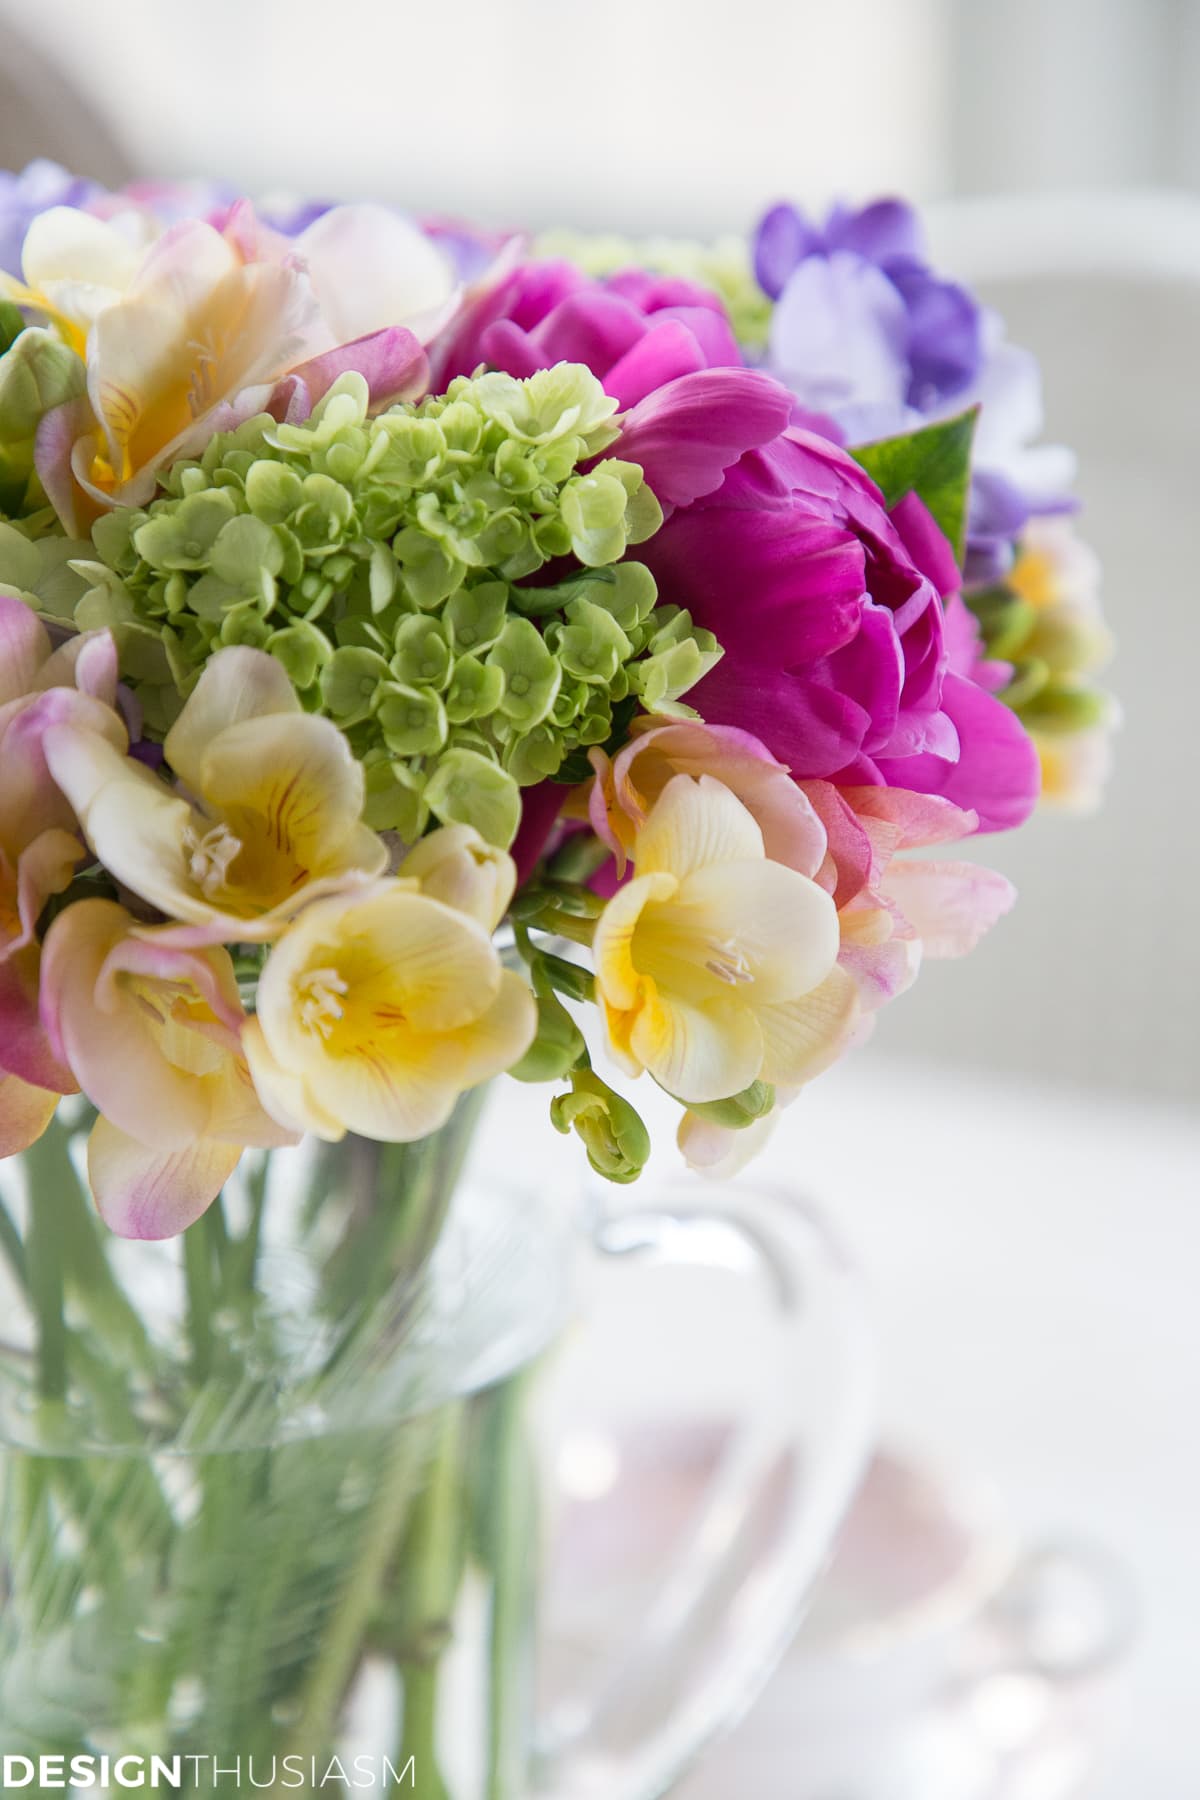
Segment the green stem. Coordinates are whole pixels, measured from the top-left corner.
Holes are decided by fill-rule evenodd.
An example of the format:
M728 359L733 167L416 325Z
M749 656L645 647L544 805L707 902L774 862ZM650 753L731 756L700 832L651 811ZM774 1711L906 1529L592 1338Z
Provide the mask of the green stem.
M66 1330L63 1305L64 1293L62 1203L77 1180L70 1159L66 1132L54 1119L41 1138L25 1152L28 1221L25 1250L28 1287L38 1326L36 1361L38 1395L43 1402L60 1402L65 1398L67 1386Z
M466 1555L468 1495L464 1485L463 1461L467 1415L465 1405L446 1406L435 1424L438 1435L404 1546L404 1559L400 1577L403 1587L408 1644L401 1656L404 1685L403 1732L397 1767L413 1759L418 1800L442 1800L447 1791L435 1757L440 1662L448 1642Z
M480 1467L489 1486L481 1549L492 1578L489 1647L488 1766L486 1800L513 1800L526 1790L529 1712L528 1677L528 1635L533 1606L533 1555L536 1482L524 1429L527 1382L515 1376L481 1401L485 1409Z
M197 1387L203 1387L211 1374L213 1355L212 1311L213 1299L213 1285L209 1241L202 1222L198 1222L184 1232L184 1261L189 1331L192 1349L192 1378Z
M423 1468L419 1439L412 1424L395 1436L390 1463L364 1530L357 1558L347 1577L338 1606L323 1631L319 1652L305 1683L299 1708L302 1724L287 1753L307 1761L327 1749L334 1740L339 1712L351 1677L360 1656L387 1567L395 1553L407 1522L413 1493Z
M27 1276L25 1250L19 1231L14 1223L2 1198L0 1198L0 1249L8 1261L15 1277L22 1287L26 1286Z

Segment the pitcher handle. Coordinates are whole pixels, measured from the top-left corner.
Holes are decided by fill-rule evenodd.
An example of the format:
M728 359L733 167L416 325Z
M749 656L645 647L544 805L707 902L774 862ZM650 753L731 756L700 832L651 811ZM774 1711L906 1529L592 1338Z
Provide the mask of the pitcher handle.
M555 1706L536 1732L534 1793L538 1800L651 1800L665 1791L710 1738L736 1721L760 1691L794 1634L805 1597L823 1566L865 1466L875 1418L874 1362L858 1277L820 1217L793 1195L771 1188L704 1190L682 1185L660 1191L652 1206L607 1211L593 1242L600 1257L649 1255L665 1266L715 1265L767 1283L786 1352L771 1368L749 1372L738 1425L698 1507L697 1517L639 1618L636 1635L584 1690ZM778 1498L773 1529L748 1569L743 1565L748 1530L769 1486Z

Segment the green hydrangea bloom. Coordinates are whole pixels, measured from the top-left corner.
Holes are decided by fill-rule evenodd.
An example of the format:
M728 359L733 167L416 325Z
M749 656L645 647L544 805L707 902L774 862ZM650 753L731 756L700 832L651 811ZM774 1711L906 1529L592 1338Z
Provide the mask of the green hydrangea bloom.
M335 719L365 766L370 823L416 838L430 821L471 823L495 843L510 844L520 818L519 788L552 777L570 779L589 746L608 742L624 728L635 705L670 713L721 652L677 607L659 607L651 572L625 554L656 531L663 515L638 466L615 458L592 461L616 439L615 403L587 368L562 363L522 381L498 372L456 380L443 395L369 416L366 382L345 374L303 424L279 424L265 414L213 440L200 458L175 465L152 505L103 516L93 531L94 554L71 561L81 590L73 612L79 624L112 626L152 731L165 731L208 658L224 644L253 644L280 658L306 707ZM529 585L548 562L575 564L565 580Z

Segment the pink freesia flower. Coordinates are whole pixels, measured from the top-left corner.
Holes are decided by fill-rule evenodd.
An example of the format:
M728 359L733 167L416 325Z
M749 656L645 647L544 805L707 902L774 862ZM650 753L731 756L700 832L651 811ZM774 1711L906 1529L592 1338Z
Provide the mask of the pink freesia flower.
M595 834L613 850L619 876L623 876L637 837L657 799L674 774L712 775L730 789L748 810L762 833L765 856L811 878L822 868L827 848L827 831L808 798L758 739L738 728L685 721L658 725L648 719L638 722L630 742L611 760L598 748L589 754L597 776L589 791L589 819Z
M720 298L686 280L631 270L597 281L566 261L534 261L521 264L469 307L434 355L435 386L442 389L454 375L472 373L481 363L521 378L562 361L585 363L624 408L634 404L665 382L685 373L717 366L738 366L743 361Z
M36 1088L57 1093L74 1091L74 1080L48 1042L38 1016L40 949L35 931L47 899L65 890L85 852L72 810L49 773L44 740L49 731L63 723L86 729L119 751L127 747L125 730L113 706L116 690L116 652L108 632L77 637L55 652L43 626L24 601L0 590L0 897L0 1071ZM18 1091L6 1089L5 1108L17 1104ZM15 1130L11 1119L1 1135L6 1142ZM27 1097L20 1102L31 1119Z
M45 944L42 973L42 1015L55 1052L101 1114L91 1133L88 1151L89 1179L100 1214L115 1232L128 1237L161 1238L181 1232L206 1209L229 1177L247 1144L268 1147L297 1140L263 1111L240 1046L245 1019L231 958L223 948L182 949L141 927L120 904L98 899L71 904L54 920Z
M942 592L957 575L950 551L920 502L911 500L892 518L872 480L842 449L787 420L788 395L767 377L747 371L712 369L675 380L633 408L611 453L639 462L669 515L660 532L638 551L658 579L662 600L682 605L723 644L724 658L688 697L711 723L736 724L752 731L796 777L933 792L979 815L980 829L1006 829L1028 816L1038 792L1037 759L1025 732L1009 708L949 664Z
M827 855L815 879L836 898L841 938L839 963L856 981L863 1010L871 1013L912 985L924 955L937 959L964 956L1014 903L1015 890L1001 874L968 862L902 859L901 852L962 840L978 831L977 816L938 797L885 786L839 789L826 782L805 782L802 789L827 831Z
M597 836L613 850L618 877L624 877L638 834L665 785L677 774L715 777L738 797L761 830L766 856L814 880L833 897L839 918L839 966L853 978L863 1010L873 1011L912 984L923 954L933 957L963 956L1011 905L1015 894L1005 877L968 863L901 860L900 852L963 839L978 831L977 817L938 797L881 787L839 789L824 781L796 782L757 738L737 728L685 721L657 726L645 720L615 759L592 750L596 778L587 791L588 818ZM843 1035L829 1038L836 1054L846 1047L853 1021L848 1010Z

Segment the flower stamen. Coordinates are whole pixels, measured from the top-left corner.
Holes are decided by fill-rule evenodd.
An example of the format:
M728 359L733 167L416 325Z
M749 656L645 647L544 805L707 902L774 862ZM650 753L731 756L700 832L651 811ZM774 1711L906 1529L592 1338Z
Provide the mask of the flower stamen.
M343 997L349 992L349 983L334 967L309 970L298 986L299 1017L302 1027L311 1033L315 1032L327 1041L331 1036L335 1026L344 1016Z

